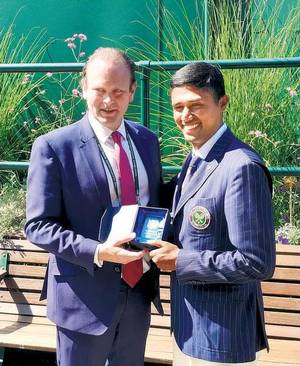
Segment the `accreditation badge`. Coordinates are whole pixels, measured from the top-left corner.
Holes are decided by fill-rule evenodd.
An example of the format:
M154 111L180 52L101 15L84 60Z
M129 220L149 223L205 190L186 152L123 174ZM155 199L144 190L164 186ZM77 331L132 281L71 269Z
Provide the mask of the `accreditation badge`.
M189 218L191 225L195 228L199 230L203 230L207 228L210 224L211 220L211 216L210 213L207 208L206 208L202 206L196 206L191 210Z

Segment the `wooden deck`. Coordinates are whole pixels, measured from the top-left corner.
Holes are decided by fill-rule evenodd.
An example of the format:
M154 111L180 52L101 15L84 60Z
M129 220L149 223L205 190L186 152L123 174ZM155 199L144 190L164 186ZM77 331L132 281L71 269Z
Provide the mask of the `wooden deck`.
M0 242L0 251L8 253L9 257L7 272L1 280L0 285L0 347L5 347L55 352L55 325L46 318L46 301L39 302L39 298L48 259L47 253L26 241L15 240ZM277 261L275 273L272 279L262 283L264 297L266 326L271 348L270 352L263 351L260 356L259 366L277 365L282 366L300 366L300 247L277 245ZM170 279L168 273L163 273L161 277L161 295L165 312L165 317L159 316L153 307L151 325L146 348L145 361L160 364L172 364L172 343L170 333Z

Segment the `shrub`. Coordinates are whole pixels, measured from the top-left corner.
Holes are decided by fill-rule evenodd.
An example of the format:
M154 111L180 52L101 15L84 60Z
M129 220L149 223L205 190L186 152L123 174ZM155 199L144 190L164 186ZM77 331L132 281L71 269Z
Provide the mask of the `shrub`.
M28 114L36 98L36 92L44 78L36 75L34 78L32 74L22 73L0 73L0 160L23 160L26 156L25 151L28 150L28 135L24 121L24 116ZM39 62L42 58L47 48L48 42L44 41L45 31L32 30L25 36L20 37L17 41L13 33L14 26L13 24L6 30L2 30L0 34L0 63L10 64L13 63L32 63Z
M137 59L156 59L160 56L162 61L175 60L233 59L291 57L298 56L300 51L299 36L297 31L300 20L300 7L292 8L285 20L282 16L287 1L276 2L275 8L270 8L267 2L251 2L252 7L243 12L236 2L226 1L210 2L210 26L208 55L203 54L205 49L201 13L195 1L194 17L191 17L182 0L178 0L176 9L163 8L163 22L162 41L165 46L163 54L159 55L156 49L137 37L132 37L136 44L131 50L131 54ZM299 163L300 141L300 126L299 122L300 102L299 90L300 84L299 69L272 68L268 69L244 69L223 71L227 93L230 97L230 104L224 116L225 121L237 136L255 148L261 155L268 166L284 166L297 167ZM190 148L174 125L168 95L169 82L172 72L161 72L159 77L152 72L152 80L158 84L151 87L150 101L151 121L160 125L156 128L160 131L163 151L163 162L170 165L179 165ZM283 224L282 216L289 212L289 198L283 200L278 189L282 184L282 178L276 178L274 203L277 226ZM296 203L293 213L295 222L300 221L300 210ZM146 30L155 32L156 26L145 24ZM163 97L159 109L157 105L160 101L158 89ZM156 14L152 13L153 20Z
M0 240L7 237L12 237L19 238L24 236L23 229L25 222L25 201L26 191L24 186L22 186L15 182L14 184L5 184L0 193Z

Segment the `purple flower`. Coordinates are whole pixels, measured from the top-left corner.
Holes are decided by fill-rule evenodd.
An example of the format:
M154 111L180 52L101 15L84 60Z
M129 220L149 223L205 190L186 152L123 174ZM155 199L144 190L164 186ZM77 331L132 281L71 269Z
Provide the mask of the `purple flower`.
M74 35L73 37L69 37L64 40L64 42L68 43L73 42L74 42L75 38Z
M288 238L286 238L283 234L279 233L281 234L278 234L277 238L277 242L281 244L289 244Z
M298 95L296 89L292 87L288 87L286 88L289 93L290 96L293 97L297 96Z
M277 189L276 191L280 193L284 193L287 192L287 188L283 185L280 185Z
M80 93L78 89L73 89L72 91L72 95L76 97L79 97L80 95Z
M257 138L267 138L267 134L262 132L258 130L253 131L253 130L249 132L249 135L252 135Z
M87 36L85 34L81 33L79 35L78 33L78 38L79 38L81 42L86 41L87 41Z
M71 42L70 41L67 45L67 47L69 47L71 49L76 49L76 47L75 43Z
M22 84L25 84L29 82L30 78L30 74L25 74L23 77Z
M289 217L288 214L284 214L282 217L283 221L286 223L290 222L289 221Z

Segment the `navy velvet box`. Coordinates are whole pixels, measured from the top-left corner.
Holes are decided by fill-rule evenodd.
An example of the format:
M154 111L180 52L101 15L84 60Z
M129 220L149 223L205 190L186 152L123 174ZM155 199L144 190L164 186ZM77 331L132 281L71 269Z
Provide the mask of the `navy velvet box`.
M163 240L167 238L170 222L170 215L168 209L133 205L127 205L129 206L110 207L106 210L101 219L99 233L99 241L104 242L107 240L116 240L120 235L132 232L136 232L136 237L130 244L135 248L141 249L145 248L152 249L150 244L151 240Z

